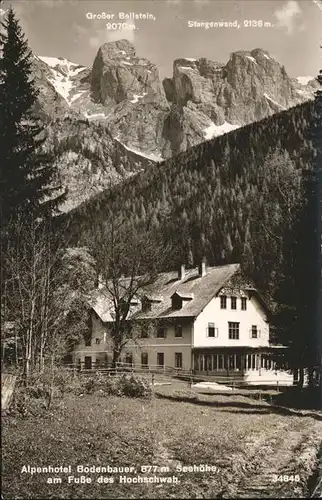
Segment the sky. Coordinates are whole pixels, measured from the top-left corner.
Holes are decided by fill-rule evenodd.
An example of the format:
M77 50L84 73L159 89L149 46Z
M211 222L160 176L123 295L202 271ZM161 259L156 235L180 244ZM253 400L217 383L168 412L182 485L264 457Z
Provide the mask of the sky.
M64 57L74 62L91 67L100 45L109 41L125 38L134 44L138 56L147 58L158 66L161 77L172 76L173 60L180 57L198 58L203 57L222 62L227 62L232 51L260 48L266 50L278 61L285 66L287 73L291 76L316 76L322 67L322 29L322 0L60 0L4 0L0 10L4 11L11 4L16 11L31 48L35 54L42 56ZM196 21L213 22L236 22L238 27L189 27ZM122 13L150 14L153 19L122 19ZM114 15L113 19L99 19L94 16L103 12L110 17Z

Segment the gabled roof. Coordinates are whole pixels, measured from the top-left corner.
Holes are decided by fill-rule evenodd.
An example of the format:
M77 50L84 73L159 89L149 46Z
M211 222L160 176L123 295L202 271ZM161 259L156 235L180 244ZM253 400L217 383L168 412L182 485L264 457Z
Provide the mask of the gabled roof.
M147 300L151 302L162 302L164 299L162 295L144 294L144 296L142 298Z
M146 286L141 295L144 296L162 296L163 300L159 302L152 302L151 309L147 311L137 310L132 312L129 319L145 319L187 317L194 317L198 316L209 302L215 296L228 280L232 278L240 269L240 264L232 264L213 267L208 267L205 276L200 276L197 268L186 270L184 280L179 280L177 271L161 273L153 284ZM113 321L111 314L112 310L112 303L106 290L102 289L96 291L96 298L91 304L93 308L101 318L103 322L108 321ZM171 297L176 293L184 298L186 297L190 299L180 310L172 310L172 302ZM96 306L96 299L98 303Z
M111 314L112 310L112 305L111 300L108 294L105 289L100 289L94 291L89 301L89 305L95 312L103 322L107 322L114 321Z

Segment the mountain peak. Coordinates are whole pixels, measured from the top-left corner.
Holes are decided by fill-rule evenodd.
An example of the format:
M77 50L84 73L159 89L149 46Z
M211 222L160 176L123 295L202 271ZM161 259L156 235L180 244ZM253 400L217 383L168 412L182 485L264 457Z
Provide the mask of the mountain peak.
M265 50L259 48L234 52L226 63L205 58L182 57L174 61L172 78L167 78L161 83L157 66L152 62L136 53L135 47L126 39L105 43L99 48L91 69L71 61L63 57L35 56L32 64L36 85L40 90L35 111L39 116L54 118L55 138L64 153L61 161L66 163L64 173L81 168L84 173L84 186L87 193L88 178L93 179L91 187L104 186L109 182L108 169L116 169L118 178L132 174L152 161L159 161L188 148L308 100L314 96L315 80L308 82L289 77L281 64ZM78 187L74 193L78 197Z
M63 57L39 56L35 57L39 59L52 68L56 68L58 66L81 66L81 65L74 63Z
M125 56L132 57L136 57L136 51L134 45L126 39L122 39L116 41L104 43L98 50L98 54L101 54L103 57L108 59L121 58Z
M79 86L79 80L85 76L85 72L88 68L79 64L72 62L65 58L61 57L37 56L35 54L34 58L35 72L39 71L47 81L64 100L69 106L74 99L75 95L75 91Z

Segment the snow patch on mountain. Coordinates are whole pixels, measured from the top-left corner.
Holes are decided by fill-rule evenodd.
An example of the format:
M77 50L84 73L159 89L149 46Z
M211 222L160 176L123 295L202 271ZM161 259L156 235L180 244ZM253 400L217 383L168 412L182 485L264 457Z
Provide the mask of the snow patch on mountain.
M54 86L56 91L70 104L69 97L69 95L73 87L73 83L72 82L57 71L53 70L55 72L53 77L48 79L53 85Z
M83 94L88 92L87 90L83 90L81 91L80 91L73 95L70 99L70 104L77 100L78 99L83 96Z
M102 113L88 114L85 110L84 114L85 118L89 119L87 120L96 119L106 119L109 117L104 114L106 113Z
M282 109L286 109L286 108L274 100L269 96L265 93L264 94L265 98L272 102L274 104Z
M118 139L118 137L115 137L115 141L116 139L125 149L138 155L148 159L155 162L159 162L164 161L164 158L159 154L158 154L143 152L135 148L127 146Z
M73 76L77 74L87 68L81 65L72 62L65 58L48 57L42 56L38 56L39 59L52 68L63 70L65 69L67 73L71 76Z
M309 81L313 80L315 78L311 76L300 76L296 78L298 82L302 85L307 85Z
M70 69L69 74L70 77L76 76L78 74L88 68L85 67L79 67L74 69L72 69L74 70Z
M51 72L52 76L47 77L48 81L52 84L57 92L65 99L69 106L75 100L79 97L80 91L76 94L71 95L73 90L77 88L77 82L73 81L73 78L81 72L88 68L72 62L67 59L61 58L42 56L37 56L37 58L46 64Z
M257 64L257 63L254 57L250 56L246 56L248 59Z
M146 91L145 93L139 94L141 95L133 94L133 99L129 102L133 103L137 103L139 100L140 99L141 99L147 95Z
M225 121L222 125L217 125L213 122L208 126L204 129L204 135L206 140L209 140L213 138L227 133L240 127L242 125L232 124Z
M61 64L62 61L64 61L64 59L60 59L55 57L53 57L37 56L38 58L44 62L49 66L51 67L55 67L60 64Z

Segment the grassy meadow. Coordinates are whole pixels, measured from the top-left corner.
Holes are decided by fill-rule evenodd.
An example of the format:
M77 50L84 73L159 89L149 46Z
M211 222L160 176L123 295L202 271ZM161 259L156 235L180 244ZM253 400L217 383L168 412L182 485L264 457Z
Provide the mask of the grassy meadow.
M197 393L182 382L170 385L155 386L152 399L106 396L100 392L82 395L67 394L54 402L49 410L29 414L24 417L8 415L3 418L2 436L3 466L2 491L5 499L43 499L176 498L298 498L309 497L308 481L317 467L317 454L321 433L321 413L294 411L271 406L265 401L238 394L215 394ZM156 476L177 477L176 483L119 483L119 476L124 474L76 473L76 465L103 466L135 466L136 472L125 476ZM21 470L25 466L71 466L73 473L48 474L42 473L31 475ZM181 467L205 464L217 467L214 472L183 472ZM68 483L68 475L90 477L93 482L84 484ZM114 477L114 483L97 483L99 476ZM157 466L149 474L141 472L141 466ZM52 484L46 480L53 477L62 477L62 483Z

